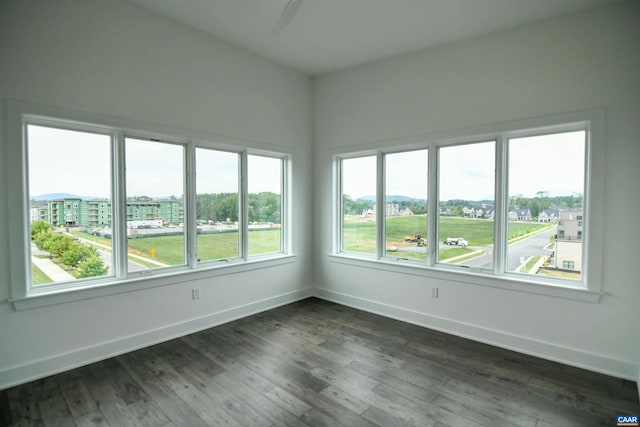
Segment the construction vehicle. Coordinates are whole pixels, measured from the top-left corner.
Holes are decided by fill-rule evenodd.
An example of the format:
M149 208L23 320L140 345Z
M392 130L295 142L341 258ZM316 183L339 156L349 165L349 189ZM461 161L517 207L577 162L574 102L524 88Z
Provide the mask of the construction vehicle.
M406 236L405 238L405 242L407 242L416 243L418 247L425 247L426 245L426 240L422 238L421 234L416 234L412 236Z

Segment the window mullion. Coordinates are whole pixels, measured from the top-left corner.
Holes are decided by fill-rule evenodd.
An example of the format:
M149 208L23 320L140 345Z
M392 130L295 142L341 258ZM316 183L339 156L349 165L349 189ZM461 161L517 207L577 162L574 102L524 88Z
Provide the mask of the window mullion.
M438 214L438 165L438 148L432 145L428 150L428 191L427 214L427 246L428 252L426 260L428 266L434 266L437 260L438 244L439 239L437 226Z
M386 234L385 230L386 226L386 205L384 159L384 154L380 152L377 153L376 176L376 219L376 257L379 259L384 256L385 252L386 238Z
M185 174L184 209L186 210L185 221L186 234L185 259L190 268L195 269L198 261L197 246L197 233L196 229L197 225L196 198L196 170L195 145L191 142L185 146Z
M119 279L125 278L127 274L128 250L126 221L127 223L126 202L126 178L125 137L123 131L118 131L113 134L113 150L112 173L113 177L112 184L112 216L111 220L113 253L114 271L114 275Z
M335 177L334 186L334 211L335 215L334 224L335 239L334 248L334 253L343 252L343 214L344 210L343 203L344 198L343 194L342 173L343 159L336 159L334 162L334 172L333 176Z
M494 259L494 273L498 275L504 274L506 267L506 256L508 241L508 226L507 222L508 216L508 189L507 185L508 169L508 138L504 135L500 135L496 140L496 154L495 193L494 226L494 247L493 251Z
M292 249L291 235L290 230L290 225L292 217L290 213L290 209L291 203L290 194L292 194L292 184L289 178L290 170L290 158L287 156L282 158L281 168L281 204L280 208L281 210L280 214L281 232L281 248L283 253L291 253Z
M240 187L239 207L240 211L238 217L240 223L239 224L238 229L240 234L241 254L242 259L247 260L249 255L248 228L249 223L248 206L248 154L246 150L241 152L240 161L239 175L240 181Z

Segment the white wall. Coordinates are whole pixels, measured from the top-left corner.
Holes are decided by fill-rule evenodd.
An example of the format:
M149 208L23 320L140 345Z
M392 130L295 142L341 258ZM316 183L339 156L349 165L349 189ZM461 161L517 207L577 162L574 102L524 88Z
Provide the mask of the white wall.
M11 99L152 123L247 140L254 147L279 145L293 154L294 219L293 240L294 252L299 255L296 262L271 268L268 272L259 270L54 306L17 312L9 304L9 254L11 247L7 238L0 239L0 388L151 342L164 339L308 295L311 243L311 175L311 81L308 77L214 39L121 0L7 0L0 3L0 187L0 237L8 234L7 218L12 212L5 198L12 179L7 175L5 129L5 101ZM192 286L201 286L201 300L191 301Z
M314 229L316 294L330 299L506 347L635 380L640 352L639 314L638 253L629 244L639 236L638 215L640 208L637 185L640 180L640 24L640 2L629 1L543 23L503 32L315 78L314 83L314 181L317 221ZM604 243L604 295L598 304L364 268L332 261L327 255L331 250L331 152L376 142L423 134L453 131L510 121L601 108L606 109L606 223ZM440 299L428 298L428 287L439 286Z

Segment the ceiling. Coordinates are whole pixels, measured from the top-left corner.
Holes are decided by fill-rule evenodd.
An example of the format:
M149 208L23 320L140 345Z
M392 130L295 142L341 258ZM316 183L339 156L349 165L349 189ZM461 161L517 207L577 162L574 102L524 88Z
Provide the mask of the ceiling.
M290 0L129 0L146 8L296 70L311 75L318 75L412 52L579 11L618 0L293 0L285 15L292 19L283 21L280 16Z

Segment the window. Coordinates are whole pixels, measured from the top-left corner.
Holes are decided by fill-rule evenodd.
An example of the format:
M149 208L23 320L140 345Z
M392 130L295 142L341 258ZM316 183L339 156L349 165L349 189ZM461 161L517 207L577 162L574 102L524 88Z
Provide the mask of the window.
M428 170L428 149L384 154L385 197L384 211L385 229L385 255L413 259L426 259L428 234L426 214L427 208Z
M564 132L508 139L509 176L508 181L509 212L526 210L527 218L519 218L508 223L508 238L511 243L507 248L507 261L506 270L532 275L545 274L560 274L556 269L552 253L566 253L565 240L573 240L572 247L581 237L581 213L583 199L585 173L586 131ZM541 228L536 220L544 211L549 209L558 211L560 221L557 226L551 224ZM570 249L571 253L582 252L581 244L577 242L577 246ZM580 279L578 271L577 275L563 276L570 279ZM557 235L554 248L554 235Z
M128 258L127 263L129 272L185 265L184 188L184 146L134 138L125 138L127 225Z
M109 135L85 131L64 129L32 124L27 124L26 133L29 170L28 175L29 209L33 212L42 209L45 214L39 219L31 223L31 244L30 253L31 275L30 285L35 287L53 283L76 281L93 277L111 276L115 273L111 267L113 263L111 240L105 240L97 244L94 236L100 226L97 216L90 210L90 205L98 200L111 200L111 159L112 141ZM90 229L91 235L84 232Z
M438 200L440 209L438 217L438 262L463 266L472 266L483 269L493 269L494 223L495 197L495 141L449 146L439 148L439 183ZM442 215L442 208L449 209L451 213L447 215Z
M22 302L39 297L69 301L72 297L57 298L70 290L82 290L109 289L104 285L127 282L132 290L140 288L139 278L204 271L250 261L276 265L289 254L287 219L289 157L285 154L261 151L255 154L245 147L218 147L203 134L196 142L180 136L183 131L176 131L176 136L159 137L154 129L144 130L147 124L132 132L122 119L104 118L109 125L99 124L102 118L80 113L65 113L61 119L53 109L9 102L10 171L18 180L9 197L20 214L11 219L12 264L12 295L16 305L37 306L47 303ZM100 295L116 292L105 290Z
M342 185L341 192L341 251L365 254L376 254L376 216L375 212L376 186L376 155L344 159L341 162L341 181Z
M442 277L457 273L490 279L477 282L541 293L547 292L528 285L555 285L563 288L598 292L600 266L598 236L592 236L592 228L602 227L602 213L595 200L602 201L602 170L601 143L593 143L602 137L602 112L567 115L557 119L532 120L480 130L475 134L428 138L423 143L416 138L409 148L383 147L364 155L336 154L340 202L339 243L336 254L353 259L372 259L407 267L422 267L425 275ZM587 275L595 279L589 283Z
M198 261L225 260L241 257L240 226L240 207L239 188L240 154L203 148L196 148L196 202L197 234L197 253Z
M283 246L282 237L282 207L283 163L282 159L255 155L248 155L248 214L249 220L248 247L250 255L257 255L281 252Z

